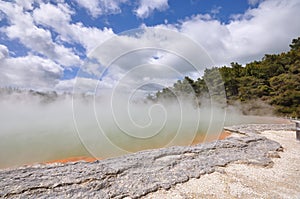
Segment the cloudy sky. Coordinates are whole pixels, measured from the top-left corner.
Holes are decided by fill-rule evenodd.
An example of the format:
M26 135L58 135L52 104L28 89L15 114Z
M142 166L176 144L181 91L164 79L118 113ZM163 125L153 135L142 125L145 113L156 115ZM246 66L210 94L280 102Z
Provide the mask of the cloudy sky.
M259 60L266 54L277 53L289 50L288 46L292 39L300 36L300 0L160 0L22 0L10 1L0 0L0 87L9 86L42 90L70 91L79 79L82 89L96 86L111 89L122 80L124 86L132 85L137 88L156 88L156 85L167 85L187 75L197 77L199 70L195 65L202 67L220 66L232 62L238 62L244 64L250 61Z

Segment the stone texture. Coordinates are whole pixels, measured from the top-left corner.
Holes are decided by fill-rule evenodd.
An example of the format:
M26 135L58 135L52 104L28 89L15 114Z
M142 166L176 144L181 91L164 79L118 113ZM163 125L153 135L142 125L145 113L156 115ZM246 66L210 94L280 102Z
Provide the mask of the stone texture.
M283 151L277 152L277 156L271 160L275 163L271 166L263 167L250 164L239 164L238 162L229 164L225 167L220 167L213 173L201 176L199 179L194 178L185 183L181 183L174 186L168 190L161 189L155 192L147 194L143 199L159 199L163 198L190 199L197 199L201 198L210 199L226 199L239 198L248 199L259 198L263 199L284 198L300 198L300 171L299 167L300 163L300 142L295 139L295 131L290 131L271 130L261 132L261 134L269 139L279 142L283 146ZM232 134L235 136L239 136L239 134Z
M260 132L271 130L278 131L286 130L284 131L294 131L295 129L295 124L245 124L243 125L238 125L229 127L225 127L224 129L229 131L250 136L254 136L261 133Z
M234 162L240 162L248 164L253 164L261 166L268 166L272 165L272 161L270 157L276 155L276 151L282 150L280 144L276 142L259 135L259 131L276 129L285 130L293 129L294 125L244 125L225 128L225 129L246 135L242 137L231 137L224 140L209 143L186 147L182 147L178 146L167 148L143 151L125 156L100 161L96 161L92 163L80 162L64 164L37 165L13 169L0 170L0 197L7 198L94 198L122 198L127 197L134 198L138 198L159 189L168 189L176 184L185 182L192 178L198 178L205 174L211 173L228 164Z

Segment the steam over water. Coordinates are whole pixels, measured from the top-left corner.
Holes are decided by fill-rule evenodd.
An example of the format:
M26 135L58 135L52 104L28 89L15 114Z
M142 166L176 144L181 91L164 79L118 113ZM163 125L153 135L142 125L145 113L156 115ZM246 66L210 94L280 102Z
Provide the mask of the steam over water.
M128 102L119 98L115 101L110 102L104 98L94 99L90 97L72 99L70 96L61 97L51 102L41 102L41 98L28 95L2 97L0 104L0 168L54 160L77 156L93 156L97 158L105 158L151 148L165 147L175 145L190 145L196 136L202 135L211 136L217 136L221 133L223 124L228 125L243 123L258 123L275 122L257 117L242 116L238 111L232 109L225 115L224 108L212 107L208 105L197 108L189 101L156 103L143 101L126 103Z
M218 136L222 131L223 126L241 123L250 123L267 122L259 118L242 116L236 108L227 109L225 91L222 78L216 71L204 80L207 87L210 99L200 99L201 107L196 106L194 99L196 95L192 96L176 96L175 100L146 101L138 95L168 87L179 79L183 80L187 73L199 78L203 75L206 66L214 66L213 62L204 49L186 36L174 31L157 28L148 28L129 31L105 41L87 56L87 60L80 69L72 85L74 96L65 95L54 97L22 92L10 94L1 94L0 103L0 168L54 160L77 156L92 156L96 158L107 158L146 149L176 145L190 145L199 136ZM86 96L81 94L90 92L94 95ZM191 91L194 89L190 86L186 89Z

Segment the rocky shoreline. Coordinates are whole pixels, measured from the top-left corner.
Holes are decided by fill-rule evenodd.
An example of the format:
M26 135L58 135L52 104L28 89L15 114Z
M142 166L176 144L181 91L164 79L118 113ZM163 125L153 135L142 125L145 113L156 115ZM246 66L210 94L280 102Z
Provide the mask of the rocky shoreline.
M186 147L177 146L168 148L149 150L119 157L90 163L86 162L79 162L63 164L38 165L23 167L15 169L5 169L0 171L0 197L7 198L26 198L30 197L39 198L121 198L127 197L132 198L138 198L161 189L167 190L177 184L185 182L193 178L198 178L205 174L211 173L231 163L238 162L257 165L265 167L272 165L272 157L276 157L278 151L283 150L280 144L265 137L260 135L261 131L272 130L276 131L283 130L289 131L294 130L294 124L263 124L253 125L242 125L223 128L226 130L237 133L242 134L242 137L231 137L218 141Z

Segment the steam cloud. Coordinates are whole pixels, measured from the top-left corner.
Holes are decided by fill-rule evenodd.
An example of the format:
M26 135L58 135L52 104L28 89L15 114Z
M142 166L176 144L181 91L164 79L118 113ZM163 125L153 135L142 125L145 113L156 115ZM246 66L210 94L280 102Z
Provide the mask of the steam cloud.
M223 124L228 125L243 123L261 123L271 121L257 117L241 115L239 111L231 107L224 121L224 109L220 107L211 108L208 104L196 109L190 101L183 101L156 103L144 101L136 102L129 102L119 97L113 103L114 109L107 98L94 99L93 97L75 97L72 110L72 96L62 96L51 102L45 104L40 97L23 93L16 95L2 96L0 103L0 133L0 168L38 162L42 162L76 156L93 156L99 158L105 158L145 149L163 147L175 145L190 145L196 136L202 135L218 137L222 130Z
M187 74L192 74L199 77L204 70L201 66L212 66L213 62L202 48L186 37L176 32L154 28L145 30L137 30L111 39L104 43L91 54L77 76L72 95L52 96L25 92L15 92L11 94L2 93L0 101L0 168L38 162L42 162L76 156L93 156L97 158L106 158L151 148L165 147L175 145L190 145L197 136L218 137L224 125L229 125L241 123L264 122L261 118L242 116L239 110L226 105L224 87L220 86L216 90L210 82L206 82L210 93L211 99L201 99L201 107L196 106L191 97L176 96L176 100L164 100L156 102L144 100L143 92L147 89L157 87L167 87L165 80L181 79ZM93 95L82 95L88 91Z

